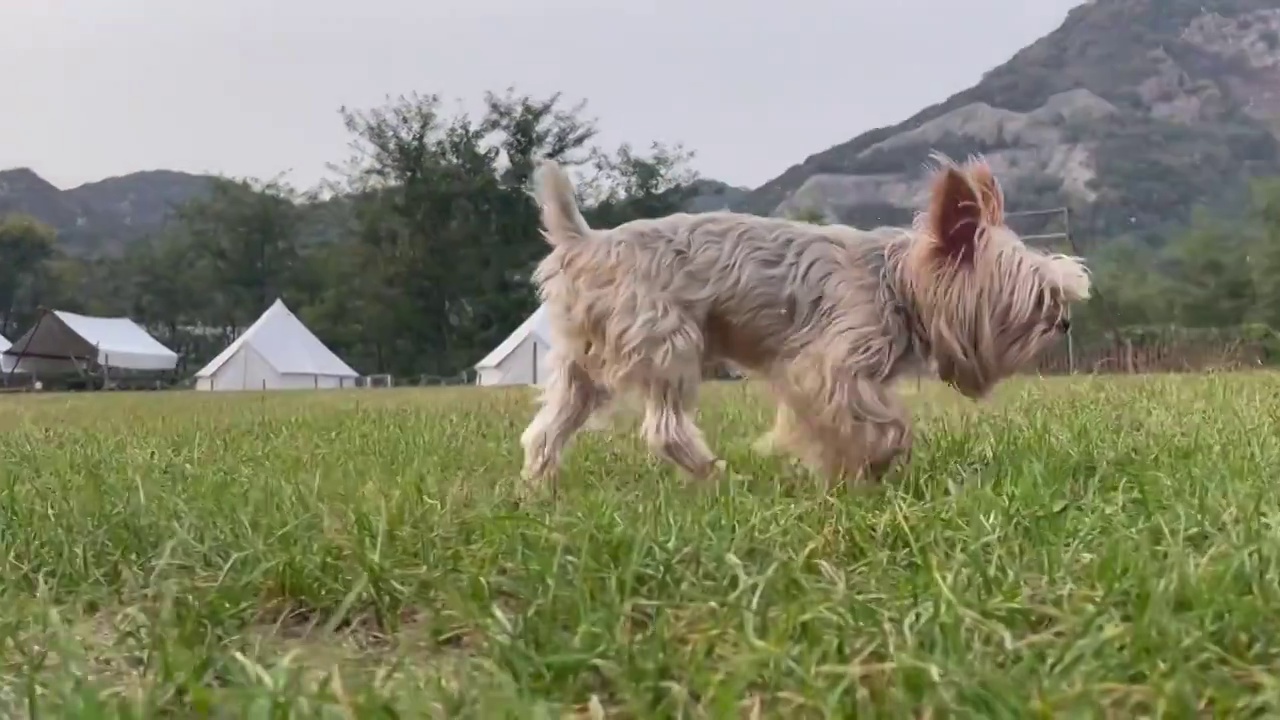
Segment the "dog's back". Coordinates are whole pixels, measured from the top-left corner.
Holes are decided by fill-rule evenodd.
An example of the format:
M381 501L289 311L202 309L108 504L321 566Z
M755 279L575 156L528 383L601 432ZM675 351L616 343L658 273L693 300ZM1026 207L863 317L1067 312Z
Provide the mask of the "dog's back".
M585 230L563 220L568 213L563 202L557 207L550 198L544 199L544 229L554 250L537 269L536 277L546 303L580 345L609 345L610 325L632 327L641 297L659 298L679 309L682 319L698 328L706 357L726 359L756 370L805 344L807 335L835 313L835 304L863 309L864 314L875 303L885 246L901 231L863 232L843 226L821 226L795 221L728 212L679 213L660 218L634 220L609 230Z

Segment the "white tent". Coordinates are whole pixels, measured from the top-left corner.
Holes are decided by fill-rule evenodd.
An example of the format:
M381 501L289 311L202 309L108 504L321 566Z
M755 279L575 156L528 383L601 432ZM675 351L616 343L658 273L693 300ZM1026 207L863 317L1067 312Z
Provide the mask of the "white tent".
M477 385L538 385L545 381L548 374L546 358L551 346L549 321L545 306L541 306L496 348L475 366L478 372Z
M359 375L328 348L278 299L248 329L196 374L196 390L274 390L354 387Z
M47 311L42 314L33 327L2 352L4 356L16 362L18 370L32 373L70 371L94 363L109 369L152 371L172 370L176 367L178 356L150 335L141 327L126 317L93 317L62 311Z
M0 334L0 372L8 374L14 368L17 359L12 356L2 354L13 345L4 337Z

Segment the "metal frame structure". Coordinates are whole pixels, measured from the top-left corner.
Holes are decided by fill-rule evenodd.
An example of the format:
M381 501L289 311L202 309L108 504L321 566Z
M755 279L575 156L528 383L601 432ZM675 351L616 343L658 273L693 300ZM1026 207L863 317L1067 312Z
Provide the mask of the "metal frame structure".
M1071 230L1071 211L1069 207L1065 206L1051 209L1019 211L1006 213L1005 218L1028 217L1042 217L1061 216L1063 231L1026 235L1020 236L1024 243L1030 245L1065 240L1073 255L1082 256L1076 243ZM1074 374L1076 370L1072 328L1068 327L1066 336L1068 357L1068 369L1070 374ZM1069 306L1066 311L1068 320L1070 319L1070 311Z

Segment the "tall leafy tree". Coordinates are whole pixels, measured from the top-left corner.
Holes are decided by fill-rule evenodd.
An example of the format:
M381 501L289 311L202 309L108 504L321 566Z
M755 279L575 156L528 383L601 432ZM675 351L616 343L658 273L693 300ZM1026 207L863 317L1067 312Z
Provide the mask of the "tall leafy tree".
M179 254L178 248L191 248L189 263L199 264L210 291L203 299L213 322L234 328L251 321L279 296L286 295L293 285L299 267L302 242L300 196L290 186L277 180L266 181L218 179L207 196L190 202L177 210L177 226L166 244Z
M495 168L496 152L484 146L484 133L465 117L449 118L443 114L439 97L415 95L394 99L383 106L365 111L342 110L345 125L352 136L353 157L346 167L346 191L356 196L354 214L362 280L346 289L380 308L381 317L371 320L366 341L372 345L381 370L410 375L414 370L439 375L457 365L462 353L453 345L456 325L467 320L468 244L491 211L488 201L497 182Z
M678 145L670 146L656 142L651 144L647 153L638 153L628 144L621 145L612 153L596 150L591 160L596 174L586 182L584 189L588 206L585 218L595 226L612 227L633 219L659 217L681 210L690 199L697 175L689 166L694 154Z
M1253 272L1253 280L1256 296L1255 320L1270 326L1274 330L1280 331L1280 178L1258 182L1254 187L1252 213L1256 227L1253 245L1247 255L1247 262Z
M198 325L203 321L213 319L203 315L211 286L197 274L206 266L191 239L180 226L174 226L157 235L138 241L128 249L121 263L133 280L126 291L129 302L127 314L162 335L161 340L184 357L189 356L194 348L189 346L189 338L180 333L180 327Z
M40 301L40 295L47 279L45 263L56 255L56 231L28 215L14 214L0 219L0 331L9 334L19 325L29 321Z
M1198 211L1194 216L1192 227L1169 247L1169 256L1173 263L1173 272L1178 286L1176 295L1168 299L1180 324L1190 327L1222 327L1239 325L1247 320L1255 305L1255 289L1249 266L1250 249L1246 241L1247 231Z

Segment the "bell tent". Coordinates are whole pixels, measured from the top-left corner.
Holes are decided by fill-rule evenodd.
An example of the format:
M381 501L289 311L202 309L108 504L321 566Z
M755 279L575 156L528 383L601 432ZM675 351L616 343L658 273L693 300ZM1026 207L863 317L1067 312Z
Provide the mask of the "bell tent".
M541 306L490 353L475 366L477 373L477 384L488 386L513 385L541 385L546 379L549 371L546 362L547 355L551 348L549 321L545 306Z
M356 386L356 379L361 376L323 344L278 298L253 324L196 374L196 389L208 391L312 389L332 389Z

